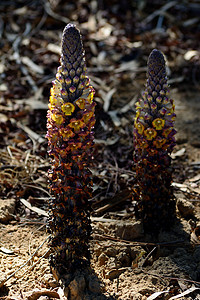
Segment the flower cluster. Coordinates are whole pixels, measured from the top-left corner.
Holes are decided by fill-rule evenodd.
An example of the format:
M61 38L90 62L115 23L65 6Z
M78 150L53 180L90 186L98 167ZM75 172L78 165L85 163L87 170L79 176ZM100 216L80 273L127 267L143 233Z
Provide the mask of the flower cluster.
M170 154L175 144L175 140L174 136L176 132L174 128L175 115L174 110L175 108L173 100L168 97L169 93L166 74L165 61L161 51L154 49L149 56L146 88L142 95L142 99L139 99L136 105L136 115L134 125L134 158L137 181L137 185L134 189L134 200L136 200L136 215L142 218L144 223L144 228L148 231L157 231L161 228L168 228L175 214L175 205L173 199L173 193L171 185L172 175Z
M68 24L63 31L61 51L61 66L58 67L56 77L50 92L49 107L47 115L47 135L49 150L49 154L52 160L52 165L49 174L50 191L52 195L50 202L50 213L48 225L48 230L51 234L49 245L52 253L50 259L51 270L57 279L61 278L65 274L69 274L74 272L78 268L83 267L89 263L90 255L88 245L91 231L90 218L90 206L88 201L91 197L91 190L92 184L91 173L88 168L91 159L93 142L93 134L92 130L95 123L95 103L93 102L94 90L90 84L89 79L86 75L86 70L84 53L80 34L74 25Z

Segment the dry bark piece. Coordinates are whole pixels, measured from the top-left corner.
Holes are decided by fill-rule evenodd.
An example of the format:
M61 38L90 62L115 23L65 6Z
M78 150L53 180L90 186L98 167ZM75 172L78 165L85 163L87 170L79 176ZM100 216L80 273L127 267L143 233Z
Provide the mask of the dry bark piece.
M60 298L59 294L55 291L51 291L46 289L40 289L42 290L36 289L38 290L30 291L29 294L28 292L26 296L28 300L35 300L39 299L44 296L47 296L48 298L59 299L60 299Z
M105 278L108 279L112 280L120 276L120 274L121 274L127 270L127 268L121 268L117 269L113 269L109 271L105 274Z

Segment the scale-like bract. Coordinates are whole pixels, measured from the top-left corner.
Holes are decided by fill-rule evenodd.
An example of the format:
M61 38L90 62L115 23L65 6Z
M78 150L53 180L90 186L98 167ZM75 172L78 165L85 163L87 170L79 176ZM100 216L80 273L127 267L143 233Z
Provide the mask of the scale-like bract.
M49 174L50 191L52 195L49 207L50 212L49 216L48 229L51 234L50 242L49 243L52 253L50 257L50 263L53 274L58 279L65 274L69 274L74 272L79 268L84 267L89 264L90 258L89 245L89 240L91 232L90 215L90 205L88 201L91 197L91 192L92 184L91 173L88 167L90 165L93 143L93 134L92 130L95 123L95 103L93 102L94 90L90 84L89 79L86 75L86 70L84 52L80 34L78 29L73 24L68 24L63 31L61 51L61 65L57 70L56 78L51 89L49 108L47 116L47 134L49 149L49 154L51 158L51 167Z
M148 60L148 66L146 88L142 95L142 99L139 99L136 105L136 114L134 128L134 159L137 182L137 184L134 188L134 192L133 196L136 201L136 216L143 219L145 231L153 232L157 231L161 228L165 229L169 228L174 219L175 213L175 203L171 184L172 178L171 159L169 155L172 151L175 144L175 140L174 136L176 132L174 128L175 113L174 112L175 107L172 99L168 98L169 91L167 82L165 62L163 55L160 51L154 49L151 53Z

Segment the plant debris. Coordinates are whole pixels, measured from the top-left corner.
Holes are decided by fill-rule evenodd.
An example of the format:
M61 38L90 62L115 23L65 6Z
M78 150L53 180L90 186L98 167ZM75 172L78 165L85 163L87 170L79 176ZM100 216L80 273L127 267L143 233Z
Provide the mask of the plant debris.
M3 204L9 199L14 200L14 210L10 213L10 219L1 224L0 247L5 250L0 251L2 282L0 290L1 299L30 299L46 297L65 299L64 295L51 274L48 264L47 240L48 236L45 231L47 220L49 194L47 186L47 172L50 166L50 160L47 153L46 118L51 83L58 67L61 48L60 43L62 32L67 23L73 23L79 28L83 38L89 77L95 90L96 111L94 164L91 170L93 178L92 219L91 266L95 272L87 283L89 287L88 299L106 299L127 299L144 300L156 294L156 298L167 299L180 296L190 300L200 297L199 289L200 271L199 265L200 183L199 171L200 167L200 106L199 102L200 62L199 37L200 21L200 5L198 0L174 1L105 1L73 1L49 0L39 1L11 0L0 2L0 95L0 198ZM175 100L177 118L175 124L177 144L172 154L173 176L173 185L176 198L192 203L194 207L190 214L183 215L177 208L177 221L170 232L160 232L157 239L153 236L144 234L141 227L137 225L137 238L128 239L128 229L133 233L136 228L131 189L135 184L135 172L133 168L133 125L135 114L135 103L144 89L147 57L155 47L166 55L171 98ZM71 286L71 291L76 292L75 286L84 286L84 279Z

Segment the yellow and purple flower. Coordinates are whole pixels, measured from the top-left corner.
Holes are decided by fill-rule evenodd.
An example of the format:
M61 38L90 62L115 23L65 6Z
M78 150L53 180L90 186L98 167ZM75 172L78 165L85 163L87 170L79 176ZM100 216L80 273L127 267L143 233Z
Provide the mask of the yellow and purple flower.
M88 200L91 198L91 192L92 184L91 173L88 167L92 159L93 135L93 127L95 123L95 104L93 100L94 92L93 88L89 83L89 79L86 74L85 58L80 34L74 25L68 24L63 31L61 55L61 66L57 68L56 80L53 81L53 86L50 91L51 95L49 101L49 110L47 116L47 134L49 149L49 154L52 159L52 166L49 172L49 185L52 196L49 206L50 214L49 216L48 229L51 234L49 245L51 249L50 265L53 273L57 280L68 274L73 274L78 269L84 267L90 263L89 240L91 231L90 218L90 205Z
M142 98L136 102L136 116L134 122L134 159L137 182L137 186L133 190L133 198L138 201L135 206L136 216L142 218L144 223L144 229L147 231L158 232L160 228L169 228L174 219L175 213L175 206L173 192L171 185L172 177L172 171L170 163L171 159L170 154L175 144L174 136L176 132L174 128L175 115L174 111L175 107L173 100L168 98L169 93L168 88L164 56L160 51L154 49L149 56L148 65L146 89L142 94Z

